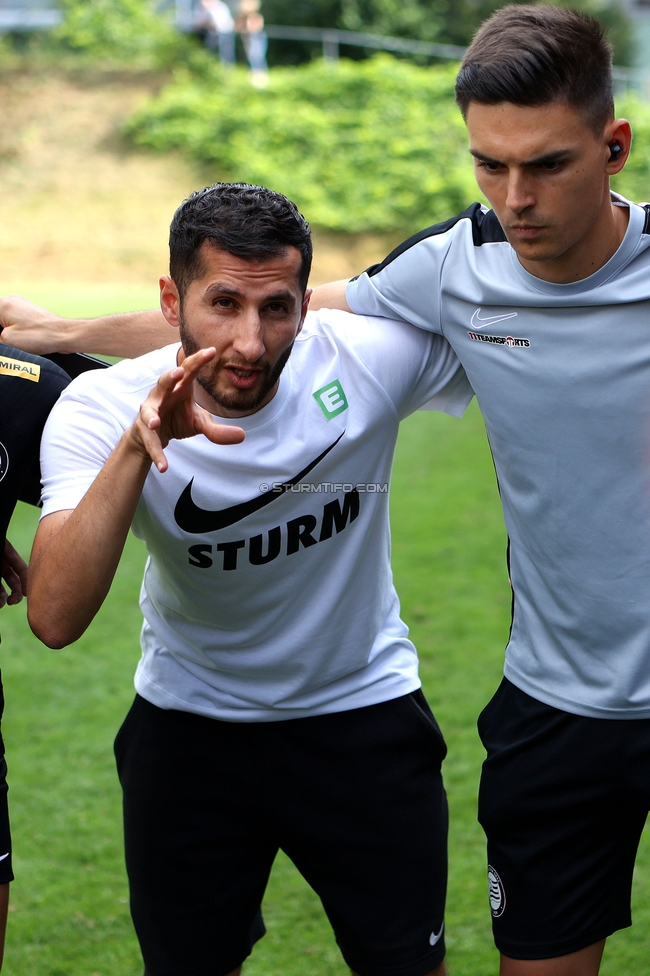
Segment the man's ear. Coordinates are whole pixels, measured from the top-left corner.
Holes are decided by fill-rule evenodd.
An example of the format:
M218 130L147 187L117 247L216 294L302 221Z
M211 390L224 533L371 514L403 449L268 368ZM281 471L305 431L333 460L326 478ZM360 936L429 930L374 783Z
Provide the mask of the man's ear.
M632 133L630 123L625 119L618 119L613 121L605 128L606 175L610 176L615 175L622 170L629 156L632 142Z
M173 280L167 275L162 275L159 280L160 292L160 305L162 313L169 325L173 327L178 327L180 323L180 315L181 301L177 286Z
M303 299L301 311L301 316L299 325L297 330L296 335L301 331L304 323L305 317L309 309L309 304L311 297L312 293L312 289L307 288L305 292Z

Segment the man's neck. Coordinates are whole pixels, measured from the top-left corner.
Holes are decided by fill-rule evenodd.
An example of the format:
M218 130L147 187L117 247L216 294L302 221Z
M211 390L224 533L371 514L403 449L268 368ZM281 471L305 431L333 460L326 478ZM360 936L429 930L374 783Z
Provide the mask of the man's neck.
M629 223L629 207L615 204L609 192L601 212L590 230L589 235L558 258L538 261L527 260L518 254L519 260L526 271L538 278L552 283L565 284L585 279L594 274L610 260L621 245Z

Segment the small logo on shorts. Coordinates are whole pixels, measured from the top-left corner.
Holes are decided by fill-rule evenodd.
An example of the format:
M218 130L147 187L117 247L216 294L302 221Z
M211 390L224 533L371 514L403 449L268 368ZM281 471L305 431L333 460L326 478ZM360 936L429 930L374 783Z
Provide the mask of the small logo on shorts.
M488 865L488 886L489 898L492 915L496 918L501 916L504 912L506 904L506 900L505 891L501 880L495 869L490 865Z
M0 482L4 478L7 472L9 465L9 458L8 453L4 445L0 441Z
M444 921L443 921L440 928L438 932L432 931L429 938L429 942L431 946L435 946L439 941L442 936L444 929Z

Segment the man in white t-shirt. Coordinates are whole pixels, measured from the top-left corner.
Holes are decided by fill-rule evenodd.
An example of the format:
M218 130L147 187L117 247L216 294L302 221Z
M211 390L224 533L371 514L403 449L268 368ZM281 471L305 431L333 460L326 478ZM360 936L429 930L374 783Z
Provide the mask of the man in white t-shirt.
M34 632L49 646L62 647L82 635L107 595L130 525L146 543L149 555L142 588L142 656L135 678L137 698L115 742L124 797L125 839L133 918L149 976L235 975L263 929L259 909L273 859L282 847L322 899L345 960L360 976L443 976L447 811L440 771L445 742L420 690L415 649L401 620L389 562L388 483L399 420L423 404L460 416L473 393L446 340L396 321L393 328L341 312L307 314L311 242L308 225L285 197L255 186L220 184L194 194L177 210L170 232L170 275L161 278L161 306L167 322L180 329L181 342L72 383L48 420L42 444L43 512L32 555L29 619Z

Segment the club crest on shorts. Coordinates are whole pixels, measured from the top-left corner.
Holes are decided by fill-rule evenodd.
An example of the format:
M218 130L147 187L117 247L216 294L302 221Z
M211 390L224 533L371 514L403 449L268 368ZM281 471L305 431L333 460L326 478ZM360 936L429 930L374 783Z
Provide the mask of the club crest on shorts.
M496 918L501 916L505 910L506 902L505 890L502 882L496 870L490 865L488 865L488 888L489 898L492 915Z
M7 472L9 465L9 458L8 453L4 445L0 441L0 482L4 478Z

